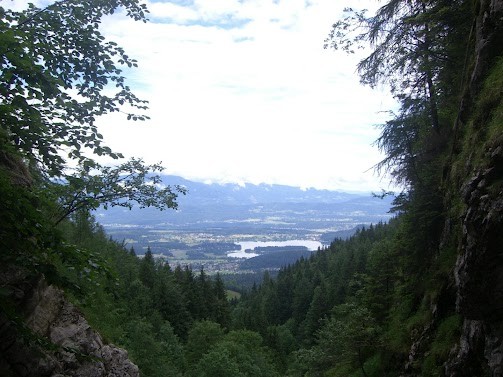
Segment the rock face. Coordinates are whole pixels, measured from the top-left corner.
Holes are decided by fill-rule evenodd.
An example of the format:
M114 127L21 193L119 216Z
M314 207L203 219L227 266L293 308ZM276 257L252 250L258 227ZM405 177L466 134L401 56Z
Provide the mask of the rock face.
M459 311L466 319L496 321L503 319L503 255L502 251L503 239L503 188L499 181L503 175L503 146L501 145L488 152L491 157L490 166L476 174L467 184L464 189L465 199L467 207L463 220L463 238L461 248L461 253L456 265L455 275L458 288L457 306Z
M503 137L485 145L486 151L479 166L475 166L472 175L464 182L461 192L466 208L462 216L462 237L459 254L454 271L457 289L456 307L458 312L465 318L460 341L456 348L452 350L450 359L446 364L446 376L489 376L498 377L503 376L503 198ZM501 52L501 43L503 43L503 0L484 0L481 1L476 33L477 37L477 57L470 87L472 94L480 87L480 81L493 57ZM484 124L474 124L474 127L484 128Z
M90 327L80 311L67 300L61 290L47 284L44 278L40 276L29 281L22 273L12 271L0 276L0 285L8 289L11 296L19 303L25 325L15 326L4 314L0 312L0 376L12 376L41 377L46 376L61 377L65 376L98 377L139 377L138 367L129 360L126 351L112 345L104 344L101 336ZM45 345L40 343L48 339Z
M497 139L485 144L485 153L476 166L471 162L467 162L473 169L470 177L466 180L461 188L461 193L466 209L462 215L462 237L454 273L457 288L456 309L464 318L461 338L456 348L452 350L450 359L445 366L446 376L486 376L499 377L503 376L503 135ZM476 97L485 75L496 57L501 56L503 43L503 0L480 0L479 5L479 13L476 24L476 58L468 93L472 98ZM473 127L483 129L485 124L474 124ZM494 106L503 106L500 100L494 102Z
M475 376L480 375L503 376L503 231L503 145L495 145L486 152L488 165L478 171L465 184L462 191L467 208L463 217L463 236L460 248L460 254L456 263L455 274L457 289L456 309L465 318L460 342L454 356L446 366L447 376Z

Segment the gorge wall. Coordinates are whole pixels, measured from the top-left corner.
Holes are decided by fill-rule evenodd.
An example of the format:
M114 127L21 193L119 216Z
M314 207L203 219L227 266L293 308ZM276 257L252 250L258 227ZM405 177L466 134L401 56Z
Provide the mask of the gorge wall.
M6 377L15 376L38 377L48 376L61 377L65 376L98 377L139 377L138 367L130 361L125 350L105 343L99 334L91 328L80 311L65 298L64 292L60 289L48 284L41 274L31 278L17 269L3 272L0 276L0 284L3 294L16 304L17 322L13 316L0 311L0 375Z
M460 122L456 126L461 128L459 145L461 150L452 166L450 180L453 187L459 190L448 196L448 200L462 202L458 255L454 271L456 291L456 308L463 318L462 334L459 343L452 351L452 357L446 365L446 376L503 376L503 99L503 0L484 0L479 2L479 12L476 22L475 61L470 81L460 111Z

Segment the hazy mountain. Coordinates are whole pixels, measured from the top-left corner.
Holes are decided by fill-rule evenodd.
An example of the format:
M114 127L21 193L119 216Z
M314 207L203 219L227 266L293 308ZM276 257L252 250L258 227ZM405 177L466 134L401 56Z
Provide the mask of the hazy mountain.
M209 184L200 182L190 181L178 176L162 175L164 184L171 185L180 185L186 187L189 191L187 196L181 197L179 201L181 205L194 205L225 204L236 205L266 203L339 203L364 196L361 194L353 194L337 191L310 189L305 190L297 187L273 184L261 184L257 185L249 183L242 185L231 183L224 184L214 183Z
M187 195L179 197L179 210L159 211L155 209L127 209L120 207L97 211L98 221L104 225L117 224L125 224L149 226L156 225L166 225L172 228L186 227L195 228L240 228L249 227L253 229L257 227L282 228L318 228L329 227L345 221L353 227L357 224L375 222L385 218L390 206L390 199L382 200L374 197L370 194L358 194L335 191L310 189L306 190L283 185L247 184L243 186L235 184L210 184L191 181L175 176L163 176L163 182L168 185L182 185L188 189Z

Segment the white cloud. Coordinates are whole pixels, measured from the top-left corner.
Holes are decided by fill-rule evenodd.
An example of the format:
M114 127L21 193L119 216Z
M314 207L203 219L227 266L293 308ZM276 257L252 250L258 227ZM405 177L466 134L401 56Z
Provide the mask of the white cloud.
M131 155L140 155L153 162L163 160L168 172L194 179L221 181L281 183L300 186L350 190L376 190L387 185L368 170L382 158L372 143L379 134L373 125L386 119L383 112L394 106L387 93L360 86L355 71L357 58L321 48L331 25L340 15L343 5L329 0L311 1L309 6L301 0L270 1L196 0L190 7L158 2L149 5L154 22L146 24L135 23L124 18L110 18L103 28L106 35L123 45L140 62L140 69L130 73L137 91L150 102L152 120L146 124L120 124L115 115L102 130L112 146Z
M124 47L127 53L139 61L139 69L125 71L136 94L150 101L150 121L141 123L128 122L116 113L99 120L101 130L110 146L126 155L143 157L149 162L163 161L168 172L199 180L292 184L297 186L366 191L386 187L369 169L382 158L372 143L378 134L373 125L386 119L383 113L394 105L386 91L374 91L359 85L355 70L357 57L323 49L323 42L346 3L330 0L196 0L189 2L148 1L150 23L135 22L120 14L107 17L102 26L104 34ZM353 7L367 7L367 1L350 1Z
M154 19L168 19L178 23L184 23L197 20L199 16L196 11L190 8L168 2L148 2L148 8L150 12L149 17Z

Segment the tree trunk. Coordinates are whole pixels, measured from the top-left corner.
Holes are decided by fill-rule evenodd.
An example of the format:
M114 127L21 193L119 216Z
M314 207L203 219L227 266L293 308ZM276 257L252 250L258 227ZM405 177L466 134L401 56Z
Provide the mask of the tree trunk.
M364 365L364 361L361 354L361 350L359 347L358 352L358 359L360 366L360 368L364 377L368 377L367 373L365 372Z

